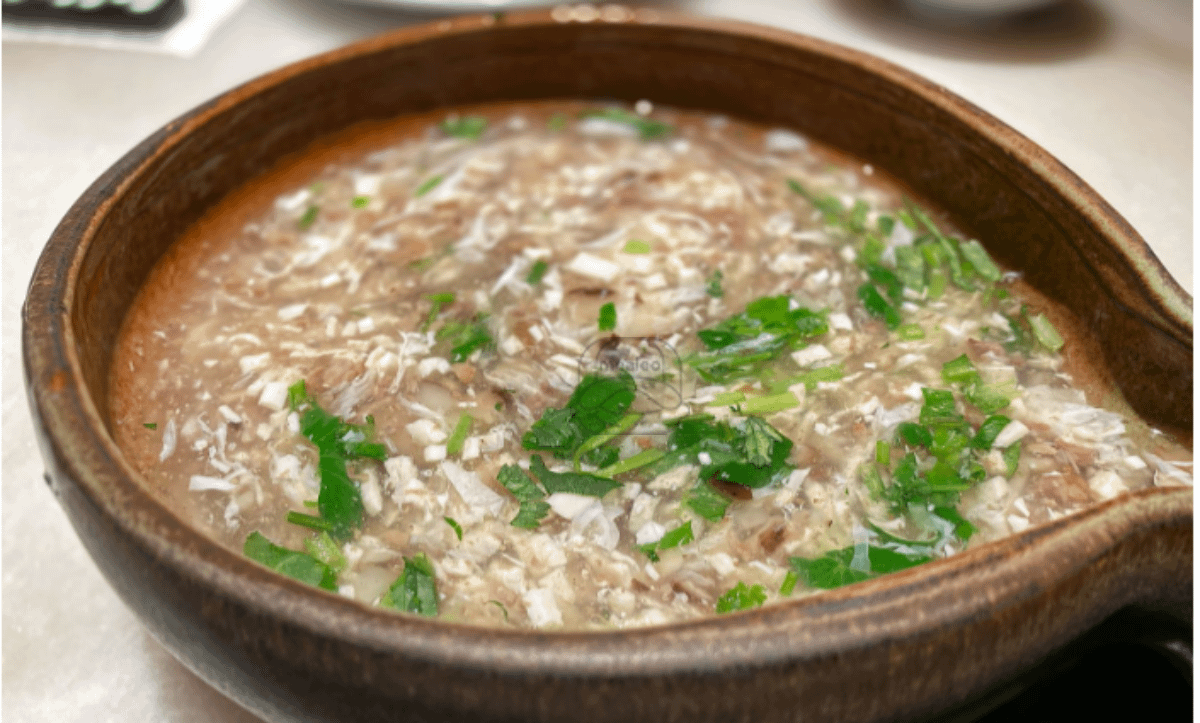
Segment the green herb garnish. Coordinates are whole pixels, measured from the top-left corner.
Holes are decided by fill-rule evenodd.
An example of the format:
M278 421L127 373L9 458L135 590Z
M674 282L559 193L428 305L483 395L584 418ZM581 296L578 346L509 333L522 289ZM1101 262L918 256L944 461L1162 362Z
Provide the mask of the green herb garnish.
M766 601L765 591L761 585L748 586L743 582L739 581L735 586L721 595L716 604L716 613L721 614L750 609L762 606Z
M443 176L439 175L435 175L422 182L414 191L414 196L418 198L422 197L435 188L442 182Z
M451 527L460 542L463 538L463 530L460 524L452 518L448 516L444 516L443 518L446 523Z
M725 295L722 287L723 273L719 270L714 270L706 280L706 293L713 298L721 298Z
M656 542L639 546L639 549L653 561L657 562L659 558L657 553L669 549L691 542L695 539L690 520L667 532Z
M370 201L370 196L358 195L353 198L351 202L351 206L356 209L366 208Z
M510 522L513 526L526 529L535 529L549 511L549 504L544 501L546 493L516 465L505 465L500 468L496 478L508 491L514 495L520 504L518 515Z
M406 612L416 613L428 617L435 617L438 612L438 598L436 589L435 574L432 564L424 553L419 553L411 558L404 558L405 565L402 573L378 602L380 606Z
M438 330L435 337L439 341L447 341L450 347L450 361L455 364L467 361L476 350L488 350L494 346L494 341L485 322L486 316L479 313L472 321L449 321Z
M811 588L832 589L911 567L930 561L931 557L915 556L911 557L889 549L865 544L859 546L860 559L856 560L856 545L826 552L823 556L814 559L795 557L789 559L791 567L801 581Z
M722 519L730 502L729 498L717 490L706 481L702 481L685 495L682 503L710 522L715 522Z
M471 415L463 413L459 418L446 444L446 452L447 456L456 455L460 453L470 430L473 419Z
M580 381L566 405L562 409L546 408L542 416L522 438L522 444L526 449L551 452L560 459L569 458L587 439L602 433L622 419L636 396L636 383L629 373L623 370L615 377L588 374Z
M579 472L553 472L546 467L540 455L531 455L530 464L530 470L549 494L563 492L587 496L602 497L614 489L621 487L621 483L616 482L611 479L591 474Z
M289 388L289 403L292 409L301 413L300 422L301 433L317 447L319 452L318 468L320 480L318 507L321 520L330 524L328 532L338 539L347 539L361 523L363 514L361 495L357 486L350 480L346 465L348 460L367 458L383 461L388 454L384 445L369 441L374 431L370 421L364 426L350 424L323 410L307 392L303 379Z
M533 265L525 280L528 285L537 285L543 278L549 267L546 261L542 260L537 260Z
M651 252L651 247L649 243L638 239L632 239L627 241L623 249L624 253L633 254L647 254Z
M305 553L288 549L274 544L256 530L248 536L243 547L243 552L247 557L280 573L298 580L304 583L331 591L336 591L336 572L328 565Z
M466 116L447 119L440 124L441 130L449 136L467 139L478 139L486 129L487 123L485 118L478 116Z
M326 531L321 533L315 537L306 538L303 545L310 556L333 569L335 573L339 573L345 568L347 561L337 544Z
M453 304L456 299L456 294L453 292L440 292L442 293L428 294L425 298L431 302L431 308L420 330L424 332L428 330L446 305Z
M598 118L630 126L637 130L643 140L651 140L663 137L672 133L673 129L670 125L641 116L623 109L615 108L585 111L580 116L586 118Z
M712 328L700 330L696 333L708 351L690 356L686 361L708 382L726 382L732 379L754 374L786 352L803 347L807 340L828 333L828 326L824 315L801 307L790 309L792 299L786 295L771 297L763 297L749 304L744 312L724 320Z
M664 460L668 465L693 464L700 466L700 479L730 482L752 488L759 488L780 480L787 476L793 469L786 461L793 443L760 417L747 417L739 428L725 421L715 421L708 415L686 417L666 422L672 431L668 439L668 450Z
M599 313L598 324L599 331L611 331L615 328L617 321L617 315L614 303L610 302L601 306Z
M154 422L146 422L148 423L143 423L143 427L150 430L156 430L158 425Z
M319 212L318 206L314 205L309 205L297 222L298 227L302 230L307 230L313 225Z

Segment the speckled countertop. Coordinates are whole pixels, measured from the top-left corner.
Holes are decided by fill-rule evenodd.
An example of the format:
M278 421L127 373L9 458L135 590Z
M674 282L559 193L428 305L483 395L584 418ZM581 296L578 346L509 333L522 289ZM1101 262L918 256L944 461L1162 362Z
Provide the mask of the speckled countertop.
M42 464L33 438L20 367L19 309L38 253L59 219L90 182L133 145L173 117L232 86L287 63L393 27L421 21L425 17L410 12L318 0L249 0L195 56L187 59L142 53L7 42L3 46L3 258L0 264L3 373L2 477L3 481L3 715L11 721L69 723L73 721L250 721L255 719L198 680L149 637L100 576L42 481ZM1185 290L1192 291L1192 4L1183 0L1066 1L1046 22L1009 27L987 34L902 23L894 1L871 0L677 0L675 9L781 26L874 53L917 72L967 98L1047 148L1106 198L1141 233Z

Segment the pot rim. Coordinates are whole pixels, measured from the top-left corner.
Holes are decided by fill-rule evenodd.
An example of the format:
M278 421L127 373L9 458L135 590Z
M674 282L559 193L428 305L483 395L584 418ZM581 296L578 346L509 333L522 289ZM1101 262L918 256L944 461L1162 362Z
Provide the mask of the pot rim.
M56 228L38 262L23 311L23 350L28 394L35 417L45 431L45 455L103 516L156 560L241 606L327 640L338 640L366 649L441 664L515 674L650 676L689 671L755 667L788 660L824 656L964 624L1039 594L1057 580L1089 565L1134 531L1191 521L1191 488L1154 488L1125 495L1064 518L928 564L851 586L744 612L646 628L585 632L509 631L399 615L310 587L262 567L195 530L149 493L110 436L87 388L70 315L85 255L107 215L157 159L214 118L233 111L253 97L313 70L401 46L493 32L499 28L562 25L554 9L506 14L502 26L490 15L469 16L401 29L288 65L234 88L175 119L127 153L87 189ZM1153 306L1146 321L1178 338L1192 335L1191 300L1132 227L1074 173L1019 133L951 92L891 63L845 47L790 32L731 20L707 19L667 12L638 10L622 23L736 36L819 54L875 75L951 115L1028 167L1100 230L1141 279ZM1096 620L1135 600L1098 603Z

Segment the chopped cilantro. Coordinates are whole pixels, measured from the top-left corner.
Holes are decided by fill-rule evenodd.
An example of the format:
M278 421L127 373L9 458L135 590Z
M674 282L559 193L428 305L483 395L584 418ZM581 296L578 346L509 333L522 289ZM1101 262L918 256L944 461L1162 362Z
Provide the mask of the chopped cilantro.
M790 473L792 468L786 461L793 445L792 441L777 431L761 418L747 417L740 428L723 421L714 421L708 416L694 416L670 421L671 433L668 439L668 449L676 464L699 464L701 479L730 482L752 488L759 488L780 480Z
M991 449L995 440L1000 433L1009 423L1010 419L1002 415L991 415L981 425L975 436L971 439L971 446L976 449L985 450Z
M309 205L297 222L298 227L302 230L307 230L313 225L319 212L319 207L315 205Z
M525 280L528 285L535 285L539 283L549 268L547 263L543 260L537 260L533 265Z
M436 589L435 574L432 564L424 553L419 553L411 558L404 558L405 565L402 573L378 602L380 606L406 612L416 613L428 617L435 617L438 612L438 598Z
M614 303L610 302L601 306L599 313L598 328L601 331L611 331L616 328L617 319L617 315Z
M903 341L914 341L924 339L926 335L924 330L920 325L913 323L899 325L896 330L898 337Z
M766 396L750 397L740 407L741 413L746 415L771 414L798 407L800 402L791 391L785 391L780 393Z
M912 246L899 246L895 248L896 268L895 274L905 286L917 292L926 287L926 264L924 256L920 249Z
M334 530L334 524L320 517L294 511L289 511L285 517L285 519L288 523L310 528L316 530L327 532Z
M345 568L347 561L336 543L327 532L321 532L318 536L304 539L304 546L310 556L333 569L335 573L339 573Z
M688 492L683 499L683 504L710 522L715 522L722 519L730 502L729 498L718 491L706 481L701 481L698 485Z
M450 347L450 361L455 364L467 361L476 350L484 350L491 349L495 344L485 322L486 316L479 313L472 321L449 321L440 328L436 334L436 340L441 341L447 341Z
M585 111L580 115L585 118L598 118L630 126L637 130L643 140L651 140L663 137L673 132L673 128L668 124L638 115L623 109L614 108Z
M452 518L448 516L444 516L443 518L446 523L451 527L460 542L463 538L463 530L460 524Z
M422 197L439 185L443 181L443 176L439 175L435 175L422 182L414 191L414 196L419 198Z
M602 497L614 489L621 487L621 483L616 482L611 479L581 472L553 472L546 467L540 455L534 454L530 460L530 470L549 494L563 492L598 497Z
M721 298L725 295L722 287L723 273L719 270L714 270L706 280L706 293L713 298Z
M799 578L795 571L789 570L786 574L780 588L779 593L782 596L786 596L791 595L799 579Z
M146 422L148 423L143 423L143 427L150 430L156 430L158 425L154 422Z
M469 433L473 419L471 415L464 413L459 418L446 444L446 452L447 456L459 454L462 450L465 441Z
M318 469L320 480L318 503L320 518L331 525L329 532L338 539L347 539L361 523L363 514L361 495L357 486L350 480L346 466L347 461L358 458L385 459L388 454L384 445L368 441L373 432L373 423L363 426L350 424L322 409L314 399L308 395L303 379L289 388L289 402L293 410L301 412L300 423L301 433L317 447L319 452Z
M517 515L511 522L511 526L527 529L536 529L551 507L543 500L547 493L539 487L517 465L503 465L497 475L498 481L518 500L520 507Z
M243 553L249 558L278 572L307 584L336 592L336 572L328 565L305 553L288 549L274 544L256 530L248 536L243 547Z
M636 383L629 373L622 370L617 376L587 375L580 381L566 405L563 409L547 408L522 439L525 449L551 452L558 458L569 458L589 438L601 433L622 419L636 396Z
M507 609L500 601L492 599L488 601L488 603L496 605L502 613L505 622L509 621L509 617Z
M596 475L610 478L618 474L621 474L655 463L667 454L659 449L649 448L597 470Z
M766 601L765 591L761 585L748 586L743 582L739 581L735 586L721 595L716 604L716 612L720 614L749 609L762 606Z
M843 223L846 212L841 202L834 196L821 196L813 193L793 179L788 179L787 184L792 191L801 196L822 214L827 224L834 225Z
M352 199L351 203L352 207L358 209L365 208L370 203L370 196L358 195Z
M903 296L904 283L889 269L877 263L867 263L864 269L873 284L884 289L886 296L895 304L899 304Z
M1002 456L1006 466L1006 477L1010 478L1017 473L1021 452L1021 442L1019 441L1004 449Z
M965 260L970 263L973 268L974 272L988 281L995 282L999 281L1002 275L999 269L980 243L974 239L959 244L959 251Z
M935 506L932 511L934 515L950 522L955 525L955 535L960 539L967 542L973 534L977 531L974 525L961 516L957 509L951 506Z
M526 529L536 529L542 520L550 510L549 504L542 500L521 501L517 517L512 520L510 524L515 527Z
M690 520L681 525L667 532L656 542L640 546L639 549L654 561L658 561L658 552L673 548L691 542L695 539Z
M638 413L632 413L624 416L613 425L604 430L599 434L589 438L575 451L574 460L576 472L580 469L580 462L584 456L599 449L604 445L631 429L643 416ZM608 464L612 464L611 460Z
M1064 345L1064 340L1044 314L1039 314L1031 316L1026 315L1030 327L1039 344L1053 352L1058 352Z
M487 123L485 118L478 116L465 116L445 119L440 125L441 130L449 136L468 139L478 139L486 129Z
M883 320L889 329L897 329L901 323L901 317L897 309L886 301L873 284L865 283L858 288L857 295L870 315Z
M651 252L651 247L649 243L638 239L631 239L624 244L623 252L629 254L647 254Z
M427 331L441 312L444 307L454 303L457 295L453 292L440 292L442 293L428 294L425 298L431 302L431 307L426 319L421 328L422 332Z
M802 347L809 339L828 333L828 326L824 315L801 307L791 309L792 299L786 295L770 297L762 297L749 304L744 312L731 317L708 329L701 330L696 333L708 351L690 356L688 361L702 378L711 382L722 382L756 373L769 363L788 351Z
M930 561L931 557L905 555L890 549L864 544L835 550L830 550L820 557L813 559L792 556L789 560L792 569L806 586L824 589L831 589L858 582L889 573L909 568Z
M942 365L941 375L943 380L946 384L974 384L980 381L980 375L966 354L962 355Z

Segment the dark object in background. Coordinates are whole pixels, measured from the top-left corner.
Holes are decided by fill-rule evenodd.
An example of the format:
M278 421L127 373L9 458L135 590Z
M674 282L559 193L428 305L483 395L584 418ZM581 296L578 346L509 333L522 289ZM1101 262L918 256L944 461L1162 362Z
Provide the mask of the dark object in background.
M3 0L3 22L27 27L34 26L62 27L66 26L97 27L145 32L163 31L177 23L185 14L184 1L178 0L66 0L69 4L60 4L51 0Z

